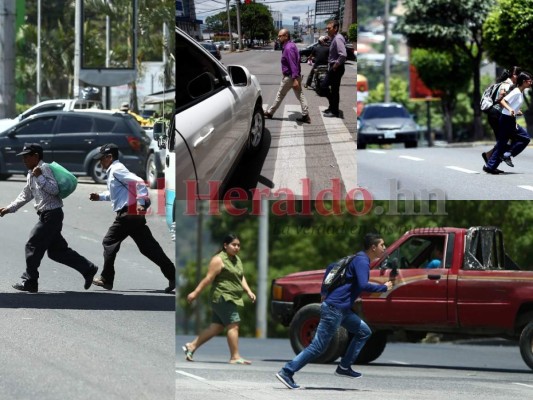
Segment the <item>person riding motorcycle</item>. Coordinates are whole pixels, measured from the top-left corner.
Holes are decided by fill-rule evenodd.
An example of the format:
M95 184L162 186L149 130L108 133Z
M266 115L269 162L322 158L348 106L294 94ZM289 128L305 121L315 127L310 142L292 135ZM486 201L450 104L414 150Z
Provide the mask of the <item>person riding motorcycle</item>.
M315 89L311 86L312 84L314 75L318 66L323 65L328 65L329 45L328 36L321 36L318 41L318 43L313 49L311 53L310 58L314 60L313 66L310 72L306 82L304 86L306 88L311 87L309 88Z

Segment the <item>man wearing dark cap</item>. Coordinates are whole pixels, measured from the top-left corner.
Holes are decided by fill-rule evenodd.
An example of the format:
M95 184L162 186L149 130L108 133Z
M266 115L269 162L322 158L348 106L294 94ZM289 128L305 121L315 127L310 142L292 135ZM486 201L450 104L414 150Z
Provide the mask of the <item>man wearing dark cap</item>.
M109 290L113 289L115 271L114 266L115 259L123 240L131 236L142 254L159 266L163 274L169 280L169 285L165 289L165 293L172 293L175 289L175 266L166 255L146 224L145 214L149 204L148 190L144 181L136 175L130 172L119 160L118 148L115 144L111 143L100 147L99 152L94 158L99 159L103 170L107 172L107 191L100 193L90 193L90 201L111 201L112 208L116 214L116 218L103 239L104 255L104 264L101 276L93 280L93 284Z
M95 265L69 247L61 232L64 215L62 210L63 204L62 200L59 196L59 188L55 178L49 166L43 162L43 150L40 144L32 143L26 143L22 151L16 155L23 155L23 161L28 170L26 185L16 199L6 207L0 208L0 216L15 212L31 200L35 201L34 206L38 214L39 220L31 232L30 237L25 247L26 259L26 270L22 275L22 282L14 284L13 288L22 291L37 292L39 275L38 268L46 251L50 259L68 266L76 270L82 274L85 280L84 289L89 288L98 269Z

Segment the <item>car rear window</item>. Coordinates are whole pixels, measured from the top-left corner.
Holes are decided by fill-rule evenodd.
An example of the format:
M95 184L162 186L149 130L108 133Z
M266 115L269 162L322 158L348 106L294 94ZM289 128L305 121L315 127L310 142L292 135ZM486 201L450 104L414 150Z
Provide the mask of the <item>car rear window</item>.
M57 133L77 133L92 132L93 124L93 118L89 116L77 115L63 115L58 128Z
M102 118L96 117L95 120L95 130L98 132L111 132L115 129L116 121L111 119L106 118Z

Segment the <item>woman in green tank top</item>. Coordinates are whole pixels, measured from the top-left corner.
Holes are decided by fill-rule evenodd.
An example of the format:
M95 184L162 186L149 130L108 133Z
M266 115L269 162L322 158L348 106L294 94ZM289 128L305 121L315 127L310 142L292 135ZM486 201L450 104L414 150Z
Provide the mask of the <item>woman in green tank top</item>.
M238 336L240 317L236 307L244 305L242 298L243 292L246 292L251 301L255 303L256 297L249 287L244 276L242 263L237 254L240 250L240 241L236 235L230 234L225 237L220 251L211 259L206 276L187 297L189 303L195 300L206 286L211 285L210 295L212 308L212 322L210 326L199 334L192 342L185 344L182 348L188 361L193 361L193 354L201 345L222 332L227 328L227 336L230 353L230 364L251 364L251 362L241 357L238 348Z

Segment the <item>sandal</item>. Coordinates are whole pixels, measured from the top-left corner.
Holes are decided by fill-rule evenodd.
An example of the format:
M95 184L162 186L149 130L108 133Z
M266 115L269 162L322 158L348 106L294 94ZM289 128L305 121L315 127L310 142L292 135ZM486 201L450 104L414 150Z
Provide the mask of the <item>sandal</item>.
M229 361L230 364L245 365L251 365L251 361L245 359L241 357L241 358Z
M182 349L185 354L187 362L188 361L194 361L193 358L194 351L189 351L189 348L188 350L187 345L183 345L185 346L182 346Z

